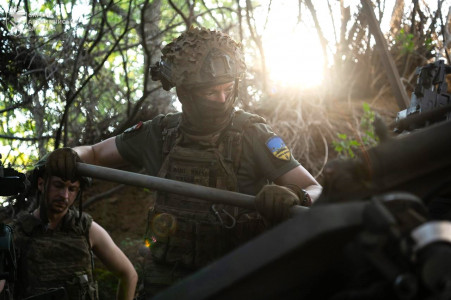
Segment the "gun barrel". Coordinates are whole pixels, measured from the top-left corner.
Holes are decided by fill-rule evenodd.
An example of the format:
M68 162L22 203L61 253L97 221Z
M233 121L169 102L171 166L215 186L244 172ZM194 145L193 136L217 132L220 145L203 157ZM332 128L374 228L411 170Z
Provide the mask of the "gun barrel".
M418 114L414 114L400 118L392 125L395 129L396 132L402 132L403 130L407 130L413 126L422 126L425 122L429 122L434 121L438 119L444 119L446 115L451 112L451 104L449 104L444 106L436 108L435 109Z

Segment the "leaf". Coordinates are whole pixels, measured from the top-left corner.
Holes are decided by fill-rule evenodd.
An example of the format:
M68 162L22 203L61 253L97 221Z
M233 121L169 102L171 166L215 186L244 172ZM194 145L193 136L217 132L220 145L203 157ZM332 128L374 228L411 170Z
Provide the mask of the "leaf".
M365 102L363 102L362 107L363 105L364 112L369 112L371 109L369 104Z
M351 140L349 143L350 147L351 146L359 147L360 145L360 143L359 142L355 140Z

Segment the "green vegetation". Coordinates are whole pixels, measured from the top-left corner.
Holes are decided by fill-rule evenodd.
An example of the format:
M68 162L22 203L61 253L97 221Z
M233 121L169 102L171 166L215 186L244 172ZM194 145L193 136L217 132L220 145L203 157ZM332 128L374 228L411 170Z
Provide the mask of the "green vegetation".
M355 158L355 151L365 149L376 145L378 141L376 134L375 136L374 125L375 113L371 109L368 103L364 102L362 106L363 106L363 114L360 120L360 131L354 136L349 136L346 134L341 133L337 133L338 140L334 140L332 144L335 150L341 158Z
M110 300L112 296L116 294L117 284L118 286L118 281L116 277L109 271L105 269L98 267L94 269L94 276L96 279L98 283L98 287L99 297L100 300Z
M412 53L415 49L414 39L414 35L411 33L406 33L404 29L401 29L395 39L396 43L400 48L400 52L403 56L404 55Z
M266 62L265 35L272 24L279 23L276 4L272 1L224 1L144 0L107 2L87 1L29 1L9 0L0 7L0 63L0 150L6 162L18 166L26 164L56 147L95 143L117 134L139 121L149 119L160 113L173 111L174 94L161 93L160 84L151 80L148 68L160 57L161 47L191 26L202 26L225 31L243 44L249 68L247 78L241 87L239 106L254 112L265 111L264 105L271 107L273 103L258 101L269 98L287 99L285 87L268 82ZM328 21L315 24L316 32L323 34L320 47L334 57L324 60L323 68L329 76L321 88L327 98L344 97L338 91L357 92L361 88L369 98L389 85L386 78L379 76L383 70L373 43L368 40L368 26L361 20L365 13L359 3L345 7L343 2L330 2L331 15ZM424 64L426 60L435 56L441 42L436 14L425 2L414 6L398 8L404 13L396 15L395 24L403 24L393 31L393 47L391 51L406 78L416 67ZM315 8L300 1L298 11L305 13L289 20L287 11L284 30L290 31L301 23L317 17ZM343 151L351 155L348 150L358 146L351 137L340 135ZM339 20L347 23L337 27L343 32L332 32L328 27ZM381 14L385 11L380 2L374 0L375 8ZM343 77L348 82L355 82L351 89L343 84ZM355 13L347 17L339 15L350 9ZM281 55L284 47L291 47L289 40L280 47ZM421 13L421 23L412 17ZM291 91L299 101L299 93ZM269 115L275 112L271 109L267 109ZM305 47L309 47L311 42L306 41ZM337 65L330 64L333 60Z

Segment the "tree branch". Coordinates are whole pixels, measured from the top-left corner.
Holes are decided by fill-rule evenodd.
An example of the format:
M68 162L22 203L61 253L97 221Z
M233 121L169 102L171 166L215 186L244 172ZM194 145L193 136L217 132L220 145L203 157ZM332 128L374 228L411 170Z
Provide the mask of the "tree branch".
M53 138L52 136L42 136L38 138L34 137L20 137L4 135L0 135L1 140L2 139L11 140L30 141L32 141L47 140Z
M61 136L62 129L64 121L67 117L68 111L71 105L80 92L81 92L86 85L100 70L103 66L105 62L108 58L113 52L116 48L119 43L128 31L129 29L129 23L130 17L132 0L131 2L130 0L128 14L124 31L114 45L94 71L83 83L79 89L68 99L67 98L65 109L58 128L55 140L55 149L59 147Z

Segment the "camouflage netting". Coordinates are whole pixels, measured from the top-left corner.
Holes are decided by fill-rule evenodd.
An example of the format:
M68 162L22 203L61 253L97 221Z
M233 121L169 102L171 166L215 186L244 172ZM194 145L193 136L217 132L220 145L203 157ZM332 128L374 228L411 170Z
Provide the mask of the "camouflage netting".
M162 60L167 62L171 67L171 71L169 75L169 81L177 86L182 85L188 85L205 84L213 78L207 78L200 72L205 62L210 56L212 52L219 52L228 55L231 59L232 74L228 74L228 80L238 79L243 75L246 70L245 62L241 44L236 42L228 35L218 31L192 27L172 42L163 48L162 53L163 53Z

